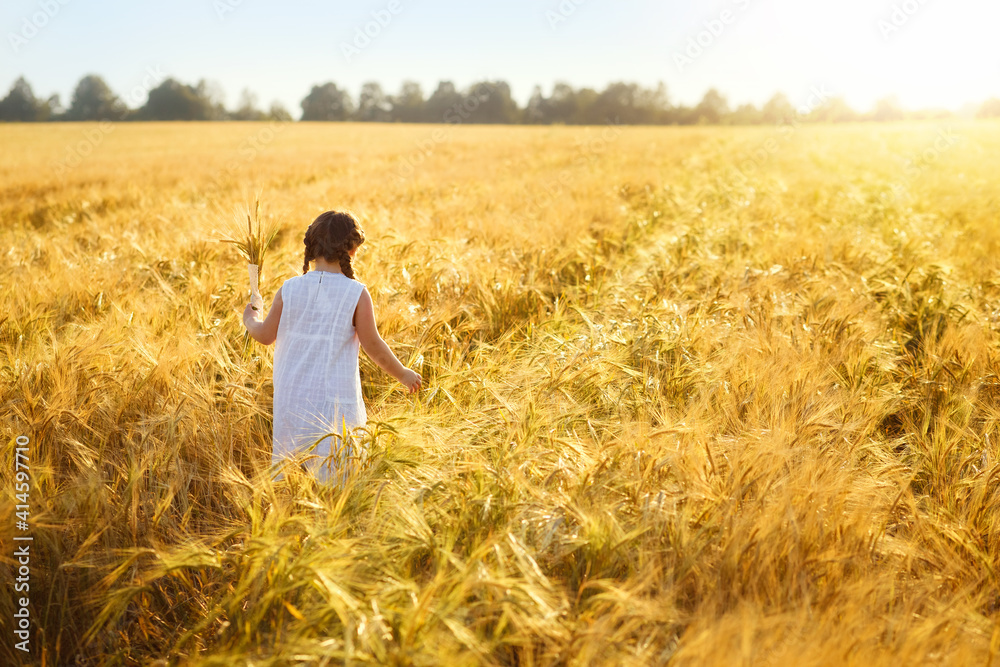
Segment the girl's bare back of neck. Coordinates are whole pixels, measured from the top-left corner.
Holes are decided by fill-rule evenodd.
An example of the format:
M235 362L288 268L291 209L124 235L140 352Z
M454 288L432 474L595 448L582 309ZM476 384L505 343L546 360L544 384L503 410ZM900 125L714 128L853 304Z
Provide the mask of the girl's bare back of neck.
M323 258L314 259L314 270L319 271L333 273L343 273L339 262L330 262Z

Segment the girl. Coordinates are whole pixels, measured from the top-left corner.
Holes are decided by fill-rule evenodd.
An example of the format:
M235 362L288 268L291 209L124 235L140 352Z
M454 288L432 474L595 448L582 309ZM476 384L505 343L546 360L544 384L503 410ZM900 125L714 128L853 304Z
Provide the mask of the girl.
M322 461L331 457L331 434L341 434L345 424L349 429L366 425L367 416L360 383L358 356L360 345L376 364L413 393L421 388L421 376L402 365L381 337L377 329L371 296L363 284L355 280L351 261L366 238L356 219L348 213L329 211L322 214L309 226L304 238L305 252L303 275L288 279L276 293L271 310L262 322L249 304L243 314L243 321L252 338L265 345L276 344L273 366L273 464L321 440L314 451L317 456L308 462L314 469ZM330 478L324 464L317 475L324 482Z

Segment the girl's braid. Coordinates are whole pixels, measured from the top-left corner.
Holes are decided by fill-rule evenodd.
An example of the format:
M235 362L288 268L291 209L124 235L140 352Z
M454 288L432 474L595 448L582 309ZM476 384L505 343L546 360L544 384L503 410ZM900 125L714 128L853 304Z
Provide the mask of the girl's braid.
M351 279L355 279L349 251L345 246L341 246L336 249L336 258L344 275Z

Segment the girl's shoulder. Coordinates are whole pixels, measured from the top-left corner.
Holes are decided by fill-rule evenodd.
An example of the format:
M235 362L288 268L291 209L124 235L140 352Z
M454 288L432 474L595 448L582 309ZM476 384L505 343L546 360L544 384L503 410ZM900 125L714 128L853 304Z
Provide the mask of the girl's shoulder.
M366 285L363 283L353 278L349 278L341 274L344 279L344 283L347 285L346 290L352 299L356 298L360 299L361 295L366 291Z
M285 280L282 284L279 290L282 296L282 299L287 302L299 289L303 284L304 275L295 275Z
M299 275L295 275L287 279L282 283L282 287L283 291L286 286L294 287L302 283L306 279L309 274L303 274Z

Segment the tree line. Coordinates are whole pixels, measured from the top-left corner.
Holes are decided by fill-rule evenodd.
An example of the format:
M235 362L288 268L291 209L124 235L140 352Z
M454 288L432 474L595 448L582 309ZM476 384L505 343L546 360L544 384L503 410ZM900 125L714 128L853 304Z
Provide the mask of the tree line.
M798 120L836 122L945 118L954 115L947 111L904 111L893 96L879 101L871 111L862 113L851 108L841 96L822 96L816 105L797 109L783 93L776 93L761 109L749 103L732 108L726 98L713 87L696 106L672 105L663 83L649 89L634 83L611 83L602 91L556 83L548 96L538 85L524 108L513 99L509 85L502 81L482 81L462 90L449 81L442 81L428 97L419 83L406 81L396 94L387 93L378 82L364 83L357 98L333 82L314 86L301 103L301 121L403 122L407 123L554 124L591 125L612 123L630 125L734 125L777 124ZM277 102L263 111L253 93L245 89L235 110L224 108L221 90L203 80L192 86L167 77L149 90L145 103L131 107L98 75L87 75L79 81L66 108L56 94L45 99L36 96L30 84L21 76L0 103L0 122L84 121L292 121L292 114ZM978 118L1000 117L1000 99L990 99L978 109Z

